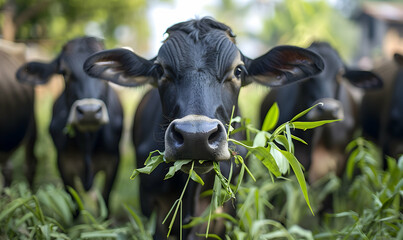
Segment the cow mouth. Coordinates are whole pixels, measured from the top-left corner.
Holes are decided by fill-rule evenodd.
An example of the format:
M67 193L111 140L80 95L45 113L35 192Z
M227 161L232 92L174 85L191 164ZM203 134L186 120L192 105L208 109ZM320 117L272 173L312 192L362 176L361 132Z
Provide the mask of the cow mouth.
M188 174L192 167L193 162L194 163L193 170L198 174L204 174L210 172L213 168L214 164L212 163L215 161L207 161L193 160L193 161L181 167L181 171L182 171Z
M74 124L79 131L84 133L87 132L95 132L99 130L104 124L97 122L79 122L81 123Z

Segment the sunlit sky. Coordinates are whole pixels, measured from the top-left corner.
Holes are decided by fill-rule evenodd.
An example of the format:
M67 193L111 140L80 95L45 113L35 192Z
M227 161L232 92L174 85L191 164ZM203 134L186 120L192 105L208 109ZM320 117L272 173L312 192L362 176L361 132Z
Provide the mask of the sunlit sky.
M212 14L203 9L208 5L214 4L215 0L192 1L186 0L175 0L173 4L159 4L149 10L149 18L152 31L151 43L151 51L155 53L161 45L161 41L165 38L164 33L168 27L178 22L185 21L197 17L201 17L210 15Z
M174 3L160 4L156 5L150 9L148 15L152 31L150 41L151 41L149 53L146 55L152 56L156 54L162 42L165 38L164 34L167 28L176 23L188 20L196 17L213 16L213 13L209 12L207 7L212 7L218 4L218 0L205 0L201 1L187 0L174 0ZM249 31L254 30L258 31L261 26L259 19L259 14L256 14L245 19L245 25L248 27ZM246 41L253 41L251 40L246 40L238 39L239 46L240 46L244 53L249 54L249 56L253 56L257 55L253 48L248 49L248 44L242 44ZM236 0L241 4L245 4L249 0ZM236 34L236 29L234 26L230 26L234 31Z

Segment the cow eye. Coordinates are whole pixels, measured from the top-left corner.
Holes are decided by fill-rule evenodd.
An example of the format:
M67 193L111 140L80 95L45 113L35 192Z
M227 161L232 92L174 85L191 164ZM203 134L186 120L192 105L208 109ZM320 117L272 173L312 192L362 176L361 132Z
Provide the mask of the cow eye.
M242 74L243 70L243 67L241 66L237 66L234 71L234 75L236 78L240 78Z

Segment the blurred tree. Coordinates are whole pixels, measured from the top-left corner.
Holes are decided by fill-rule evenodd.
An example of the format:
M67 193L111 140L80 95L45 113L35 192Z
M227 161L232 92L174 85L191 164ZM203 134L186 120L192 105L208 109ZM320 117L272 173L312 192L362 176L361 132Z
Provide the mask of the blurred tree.
M357 44L357 41L359 32L356 26L345 17L338 11L329 5L328 1L320 0L313 1L299 0L285 0L275 5L275 15L266 19L264 25L265 31L259 36L271 44L289 44L306 46L313 41L327 41L338 50L343 58L348 59L352 57L354 53L354 49Z
M40 41L47 40L49 44L61 45L69 39L78 36L87 34L105 38L107 45L124 44L135 44L135 49L147 49L147 43L149 32L147 17L147 9L153 3L158 1L134 0L123 1L117 0L100 1L96 0L27 0L0 0L0 9L3 14L0 18L2 37L7 40L28 41Z
M322 0L251 0L246 3L238 0L221 0L219 3L215 12L217 19L222 19L235 28L240 35L246 35L255 40L258 39L267 46L273 46L281 44L289 44L306 47L313 41L327 41L336 48L345 59L350 59L353 55L357 42L359 31L355 25L335 7L329 4L330 1ZM251 24L259 25L259 27L255 27Z

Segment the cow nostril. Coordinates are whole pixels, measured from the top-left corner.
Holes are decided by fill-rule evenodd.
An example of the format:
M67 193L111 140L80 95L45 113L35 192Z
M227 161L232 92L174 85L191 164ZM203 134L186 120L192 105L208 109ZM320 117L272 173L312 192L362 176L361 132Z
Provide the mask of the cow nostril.
M94 112L97 113L101 113L102 111L102 106L96 106L96 108Z
M84 110L79 106L78 105L76 109L79 114L83 115L84 114Z
M220 143L223 139L223 135L225 135L225 133L223 127L221 125L217 125L217 126L214 130L210 135L208 138L208 144L213 147L214 146Z
M175 128L177 127L173 127L172 130L172 136L175 141L178 145L180 145L184 144L184 138L182 134Z
M222 129L218 128L217 129L217 130L211 133L209 137L208 136L208 140L209 144L214 144L217 140L219 137L221 131L220 130Z

